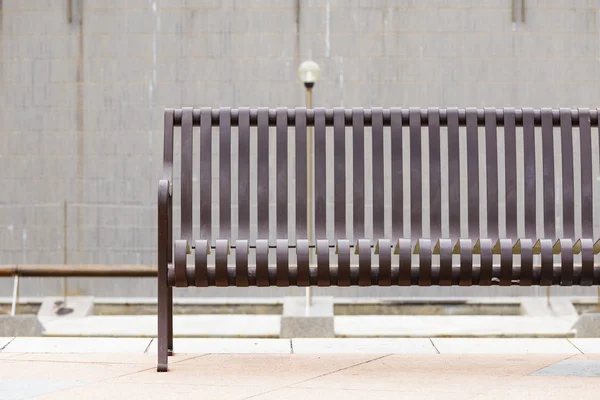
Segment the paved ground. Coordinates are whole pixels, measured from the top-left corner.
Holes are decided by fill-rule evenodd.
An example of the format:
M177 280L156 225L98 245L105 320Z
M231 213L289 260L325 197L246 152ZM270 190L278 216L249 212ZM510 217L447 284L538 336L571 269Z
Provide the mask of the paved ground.
M0 399L38 398L43 399L103 399L107 398L184 399L200 396L203 400L218 399L396 399L400 398L429 399L566 399L597 399L600 386L600 339L256 339L181 339L174 342L180 352L171 359L169 373L155 373L154 341L149 339L85 338L0 338Z

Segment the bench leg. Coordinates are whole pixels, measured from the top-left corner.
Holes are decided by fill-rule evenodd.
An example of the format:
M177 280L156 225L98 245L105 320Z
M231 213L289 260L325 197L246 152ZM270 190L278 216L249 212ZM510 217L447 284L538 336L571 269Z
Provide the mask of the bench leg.
M167 281L159 278L158 281L158 358L157 372L166 372L168 368L168 361L169 349L172 348L172 333L172 325L170 321L172 314L172 288L169 287Z
M168 301L168 318L167 316L168 322L168 355L171 356L174 354L173 339L173 288L169 286L169 293L167 297Z

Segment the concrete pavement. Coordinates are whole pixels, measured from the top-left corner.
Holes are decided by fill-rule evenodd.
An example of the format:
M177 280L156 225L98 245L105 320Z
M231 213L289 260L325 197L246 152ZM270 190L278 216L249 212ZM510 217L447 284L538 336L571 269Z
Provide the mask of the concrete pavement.
M170 361L170 372L160 374L155 372L155 358L152 339L86 338L9 338L0 340L0 398L8 400L28 398L45 399L104 399L108 398L185 399L200 395L203 400L221 399L345 399L514 399L521 398L536 399L596 399L600 382L600 339L273 339L176 339L174 347L181 349ZM248 353L252 347L259 351L253 354L240 354L243 349ZM302 348L310 350L308 355L297 353ZM214 353L196 353L210 348Z

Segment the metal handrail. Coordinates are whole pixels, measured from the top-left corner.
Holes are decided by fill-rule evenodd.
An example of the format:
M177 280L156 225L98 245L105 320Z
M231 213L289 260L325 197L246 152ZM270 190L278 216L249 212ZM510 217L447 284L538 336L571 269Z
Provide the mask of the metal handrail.
M157 266L143 265L97 265L83 264L79 265L75 264L14 264L10 265L0 265L0 277L14 277L11 311L11 316L16 315L19 296L20 277L109 277L113 278L138 277L157 277Z

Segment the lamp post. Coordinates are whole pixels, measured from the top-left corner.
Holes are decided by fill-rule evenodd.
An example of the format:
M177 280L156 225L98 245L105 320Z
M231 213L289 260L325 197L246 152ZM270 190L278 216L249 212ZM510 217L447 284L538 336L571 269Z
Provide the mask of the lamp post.
M309 244L313 242L313 165L313 131L312 127L307 127L307 206L308 210L307 227ZM320 79L320 68L318 64L313 61L308 60L301 63L298 69L298 77L303 83L306 89L306 109L312 108L312 90L315 83ZM311 287L306 287L306 314L308 314L312 301ZM309 265L312 265L312 251L309 251Z

